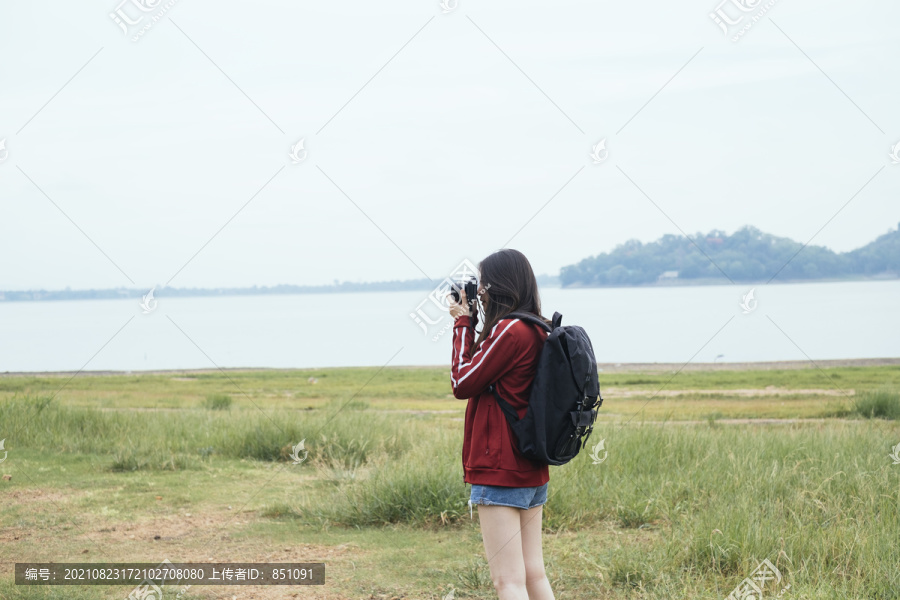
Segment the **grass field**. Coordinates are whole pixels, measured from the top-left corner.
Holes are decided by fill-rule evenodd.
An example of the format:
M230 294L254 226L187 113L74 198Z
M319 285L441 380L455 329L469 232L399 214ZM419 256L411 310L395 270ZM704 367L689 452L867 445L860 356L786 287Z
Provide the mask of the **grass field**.
M453 590L454 598L494 598L476 517L470 519L460 459L464 402L451 397L447 368L358 368L292 371L240 371L118 375L0 376L0 436L9 455L0 465L0 523L0 599L125 598L131 589L124 586L14 586L14 562L326 562L325 587L193 586L181 598L443 599ZM889 456L900 437L900 366L817 368L809 369L600 373L603 408L588 449L567 466L551 468L550 496L544 512L544 554L557 599L724 598L766 558L779 569L782 580L770 583L764 597L900 599L900 467ZM309 456L300 464L292 464L291 449L303 439ZM608 456L596 465L587 452L602 439Z

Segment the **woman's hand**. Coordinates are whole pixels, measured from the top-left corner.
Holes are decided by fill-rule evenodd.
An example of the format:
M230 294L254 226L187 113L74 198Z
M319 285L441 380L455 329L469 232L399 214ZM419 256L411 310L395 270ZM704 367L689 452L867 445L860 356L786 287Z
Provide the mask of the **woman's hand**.
M460 316L467 315L471 315L471 312L466 295L464 290L460 290L460 301L456 302L452 295L448 293L450 315L455 319Z

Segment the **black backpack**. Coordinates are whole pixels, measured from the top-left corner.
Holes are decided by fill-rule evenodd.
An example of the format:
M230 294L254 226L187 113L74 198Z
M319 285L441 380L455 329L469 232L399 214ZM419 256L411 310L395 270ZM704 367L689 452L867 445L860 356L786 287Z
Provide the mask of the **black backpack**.
M499 396L494 383L489 386L517 439L519 452L527 459L552 465L562 465L572 460L586 444L603 399L600 395L597 365L590 340L583 328L576 326L561 326L562 314L555 312L552 319L552 328L533 314L513 312L502 318L517 318L527 323L536 324L549 332L538 363L536 374L530 389L529 404L524 418L519 419L516 410Z

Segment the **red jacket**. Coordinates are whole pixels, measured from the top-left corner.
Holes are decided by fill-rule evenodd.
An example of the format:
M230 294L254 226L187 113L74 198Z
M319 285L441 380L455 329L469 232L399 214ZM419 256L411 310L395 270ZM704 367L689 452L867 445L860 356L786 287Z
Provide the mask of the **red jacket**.
M549 469L547 464L534 462L523 457L515 445L515 437L500 407L487 387L495 381L498 393L523 417L527 409L529 393L543 346L548 334L536 325L526 323L518 319L500 319L473 355L471 350L476 336L468 315L457 317L453 329L453 351L451 369L451 382L455 398L468 400L465 417L464 438L462 454L465 482L472 484L514 487L537 487L549 482Z

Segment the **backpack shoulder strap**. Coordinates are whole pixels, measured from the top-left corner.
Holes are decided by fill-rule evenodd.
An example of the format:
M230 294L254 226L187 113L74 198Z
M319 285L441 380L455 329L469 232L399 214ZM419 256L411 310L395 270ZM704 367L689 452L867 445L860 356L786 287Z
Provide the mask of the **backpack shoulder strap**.
M504 319L509 318L516 318L528 323L537 325L549 333L550 333L561 324L562 315L557 312L553 313L552 326L546 323L535 315L523 312L511 312L503 317ZM499 395L496 388L496 383L492 383L488 388L492 393L510 425L514 425L519 421L518 414L512 406Z
M552 325L549 325L533 314L522 312L511 312L504 316L503 319L512 318L516 318L525 322L534 324L539 326L549 333L551 333L554 329L560 325L562 317L561 313L555 312L552 321Z
M492 392L497 402L510 425L515 425L519 420L518 414L512 406L501 397L497 391L495 383L490 385L488 389Z

